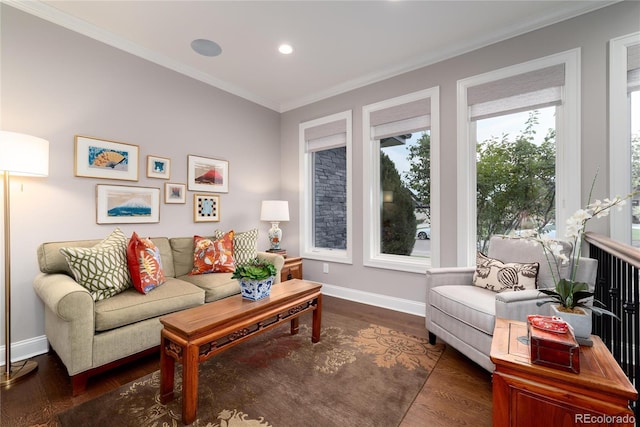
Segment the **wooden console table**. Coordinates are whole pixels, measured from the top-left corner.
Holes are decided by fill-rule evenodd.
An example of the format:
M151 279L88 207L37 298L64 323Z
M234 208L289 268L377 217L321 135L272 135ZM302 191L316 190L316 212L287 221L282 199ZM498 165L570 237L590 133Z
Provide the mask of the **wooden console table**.
M493 425L522 427L591 425L598 426L632 426L636 423L628 403L637 399L637 392L599 337L592 335L593 347L580 346L580 373L577 374L530 363L526 323L497 318L495 326L490 357L496 366L493 376Z
M160 377L160 399L163 404L174 398L175 361L183 364L182 420L186 424L191 424L196 418L198 395L198 365L216 354L287 321L291 321L291 334L297 334L299 329L299 316L309 311L313 311L312 332L312 342L319 342L320 336L322 297L320 284L295 279L276 285L271 288L270 296L258 301L250 301L237 295L182 311L163 316L160 320L164 327L161 332Z

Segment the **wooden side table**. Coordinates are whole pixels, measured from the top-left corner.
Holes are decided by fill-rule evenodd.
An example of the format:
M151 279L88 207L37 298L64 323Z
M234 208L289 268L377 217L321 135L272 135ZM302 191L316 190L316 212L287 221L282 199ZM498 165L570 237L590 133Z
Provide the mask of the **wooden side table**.
M296 279L303 279L303 257L285 257L285 261L283 267L281 271L281 281L283 282L287 280Z
M495 326L490 357L496 367L493 377L493 425L521 427L586 425L603 426L635 426L634 413L629 408L629 402L638 399L637 392L599 337L592 335L593 347L580 346L580 373L577 374L530 363L526 323L497 318Z

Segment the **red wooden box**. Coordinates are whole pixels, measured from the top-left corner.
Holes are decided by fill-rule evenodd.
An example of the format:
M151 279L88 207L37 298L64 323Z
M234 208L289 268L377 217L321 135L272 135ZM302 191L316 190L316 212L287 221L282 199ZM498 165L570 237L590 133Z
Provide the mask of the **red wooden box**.
M565 333L558 333L546 331L531 325L531 322L527 322L531 363L545 366L575 373L580 373L580 368L579 345L576 340L571 329Z

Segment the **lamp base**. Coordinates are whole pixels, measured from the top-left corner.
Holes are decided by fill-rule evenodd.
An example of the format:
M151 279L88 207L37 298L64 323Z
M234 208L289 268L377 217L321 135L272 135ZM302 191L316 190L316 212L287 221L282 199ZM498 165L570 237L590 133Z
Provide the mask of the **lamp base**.
M0 368L0 387L8 387L13 384L26 378L32 373L37 370L38 366L37 362L32 360L25 360L27 361L16 362L11 364L9 372L7 376L6 366Z

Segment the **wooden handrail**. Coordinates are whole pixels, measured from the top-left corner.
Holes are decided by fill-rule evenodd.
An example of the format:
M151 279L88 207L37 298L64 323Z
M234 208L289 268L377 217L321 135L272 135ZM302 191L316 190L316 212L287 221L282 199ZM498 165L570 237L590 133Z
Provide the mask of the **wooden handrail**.
M640 268L640 249L634 247L614 240L606 236L594 233L595 232L587 232L585 235L585 241L609 253L631 265L637 268Z

